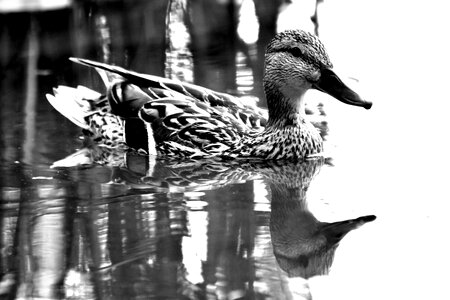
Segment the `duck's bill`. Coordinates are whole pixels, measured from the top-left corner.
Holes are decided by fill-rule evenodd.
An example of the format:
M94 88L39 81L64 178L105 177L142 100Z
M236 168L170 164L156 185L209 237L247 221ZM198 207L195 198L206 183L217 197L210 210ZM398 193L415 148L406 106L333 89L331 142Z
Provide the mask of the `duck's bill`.
M363 108L370 109L373 103L363 100L360 96L344 84L341 80L331 69L325 69L321 71L321 76L318 82L313 85L314 88L328 94L344 103L351 105L365 107Z

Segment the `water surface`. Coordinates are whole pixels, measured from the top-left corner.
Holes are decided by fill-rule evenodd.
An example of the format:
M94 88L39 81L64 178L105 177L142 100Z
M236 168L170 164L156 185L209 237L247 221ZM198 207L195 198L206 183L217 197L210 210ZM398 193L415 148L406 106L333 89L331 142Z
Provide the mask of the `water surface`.
M261 72L263 47L275 30L273 21L279 10L255 1L260 30L253 38L255 43L247 44L237 36L237 7L196 4L187 9L182 1L155 1L132 6L113 4L79 5L63 10L35 13L3 14L1 31L1 210L0 295L11 298L82 299L335 299L447 299L449 294L446 288L449 245L447 237L447 140L444 130L448 127L445 77L438 70L450 65L445 54L448 47L437 38L442 27L439 7L414 4L399 26L396 16L402 13L402 7L379 4L366 7L348 0L337 5L324 2L319 11L320 33L337 68L360 81L348 80L375 103L371 111L347 106L317 92L309 93L310 117L321 130L329 160L318 159L300 163L281 163L198 161L164 161L122 152L107 165L91 164L76 167L52 168L52 164L83 148L81 130L61 116L46 101L45 96L56 84L83 85L102 90L103 86L96 73L68 62L68 56L79 56L114 63L142 72L175 77L248 98L261 97ZM430 39L434 41L434 56L429 55L411 68L409 63L424 54L419 45ZM373 215L351 223L356 226L373 221L355 230L347 226L327 227L324 222L335 222ZM422 12L436 16L427 28L415 25ZM192 14L192 28L185 24L186 13ZM346 235L331 229L353 230Z

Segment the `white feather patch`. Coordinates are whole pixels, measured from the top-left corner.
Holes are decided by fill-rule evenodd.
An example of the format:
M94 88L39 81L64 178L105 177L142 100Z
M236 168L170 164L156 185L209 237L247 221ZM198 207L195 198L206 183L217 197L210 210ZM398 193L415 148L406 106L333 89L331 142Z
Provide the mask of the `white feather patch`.
M154 134L150 123L145 122L147 132L148 140L148 154L156 156L157 154L156 147L156 143L154 138Z
M77 89L64 86L58 86L60 87L53 89L54 95L48 94L47 93L46 97L50 104L59 112L75 124L80 127L85 129L89 129L89 125L85 122L86 108L80 102L82 101L82 97L78 94Z

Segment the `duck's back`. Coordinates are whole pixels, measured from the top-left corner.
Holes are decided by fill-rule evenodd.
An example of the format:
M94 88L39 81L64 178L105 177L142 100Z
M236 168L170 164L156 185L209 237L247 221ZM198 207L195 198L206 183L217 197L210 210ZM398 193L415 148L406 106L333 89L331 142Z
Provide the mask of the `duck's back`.
M235 97L198 86L156 76L141 74L118 67L81 59L72 59L76 62L95 67L104 80L109 82L106 94L110 108L104 109L105 98L91 99L83 99L89 102L90 110L84 111L87 126L93 133L97 140L104 139L103 144L113 147L117 144L125 143L129 146L136 149L142 149L151 154L173 155L194 157L215 156L237 147L244 136L254 135L263 130L267 120L267 116L265 111L256 107L253 103L247 103ZM81 98L87 98L80 95L77 101ZM66 117L68 113L62 112ZM58 109L56 104L51 103Z
M123 82L115 85L121 85L122 92L119 98L111 89L109 95L112 112L125 119L125 136L127 144L134 148L145 148L142 142L144 134L148 142L147 148L149 153L156 154L184 156L212 156L219 155L230 149L237 147L243 137L256 134L264 129L266 119L262 111L256 111L242 105L238 100L218 93L206 91L202 94L183 93L173 89L149 88L143 87ZM145 127L145 134L141 131ZM139 123L143 126L140 130ZM134 130L129 130L131 125Z

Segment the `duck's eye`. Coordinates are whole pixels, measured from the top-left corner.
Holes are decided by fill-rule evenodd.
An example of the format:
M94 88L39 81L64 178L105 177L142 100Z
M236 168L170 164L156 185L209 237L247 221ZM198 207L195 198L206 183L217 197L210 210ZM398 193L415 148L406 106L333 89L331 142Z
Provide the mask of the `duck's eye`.
M290 49L290 53L295 57L299 57L302 56L303 52L302 51L299 47L294 47Z

